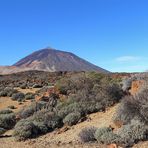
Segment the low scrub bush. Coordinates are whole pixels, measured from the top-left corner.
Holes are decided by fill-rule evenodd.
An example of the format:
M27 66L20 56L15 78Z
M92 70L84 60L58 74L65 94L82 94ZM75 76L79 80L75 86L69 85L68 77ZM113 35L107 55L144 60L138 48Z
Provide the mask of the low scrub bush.
M95 133L95 137L98 142L100 143L107 144L116 143L118 141L119 137L117 134L113 133L112 129L107 127L102 128L98 129L97 129Z
M19 141L26 140L26 139L36 137L38 133L38 129L37 128L32 121L24 119L20 120L15 126L13 135L15 138L15 139Z
M34 114L32 118L34 122L35 121L38 122L42 122L47 126L50 131L56 129L54 128L58 128L62 126L63 125L62 122L61 118L55 113L51 111L46 109L43 109L39 111Z
M79 112L83 114L83 109L80 104L80 103L75 102L73 103L69 102L69 100L66 100L68 101L60 104L60 102L58 106L57 105L58 114L60 117L64 119L68 114L75 112Z
M100 111L104 111L105 109L106 108L113 105L119 101L124 95L120 85L116 82L114 82L112 78L106 75L104 75L96 73L89 73L87 74L83 74L70 77L71 78L61 79L56 85L57 89L59 90L61 94L67 95L69 99L72 99L71 104L75 105L75 102L80 105L76 105L81 107L78 108L85 113L84 114L92 113L95 112ZM68 109L69 107L62 107L66 109L61 109L61 112L65 112L62 110L71 110L73 109ZM70 105L70 103L67 104Z
M27 84L23 84L21 85L20 86L21 89L26 89L27 88Z
M0 91L0 96L2 97L6 97L6 96L10 97L14 94L18 92L18 91L10 87L8 87L4 88L4 89Z
M14 129L14 134L13 134L17 141L18 140L25 140L29 138L33 138L46 133L52 131L56 128L58 128L62 126L62 120L53 112L51 112L45 109L43 109L34 113L33 116L28 117L30 118L20 120L16 125Z
M132 80L133 82L134 78L124 78L122 82L122 87L123 91L129 91L129 89L130 89L132 85Z
M35 94L28 92L30 93L25 94L25 98L26 100L30 100L35 99Z
M96 141L96 140L94 135L97 129L98 128L92 127L87 127L83 129L82 129L78 136L79 136L81 141L85 143L87 142L91 142Z
M45 118L45 122L48 126L49 130L55 130L53 129L58 128L62 126L63 124L61 118L53 113L54 114L50 114L50 113L46 115Z
M148 126L141 122L137 120L132 120L131 123L128 124L121 127L117 132L118 135L120 135L120 138L118 140L119 144L125 147L133 146L136 143L140 141L147 140L148 136Z
M77 122L78 124L79 119L80 121L81 115L79 112L73 112L75 113L71 113L66 116L63 120L64 124L66 124L70 126L75 125Z
M6 114L0 114L0 127L5 129L9 129L13 128L16 122L16 118L14 114L15 113L10 113Z
M0 114L8 114L13 113L13 111L9 109L3 109L5 110L0 110Z
M0 91L0 97L6 97L7 96L7 92L3 90L4 91Z
M12 95L12 100L16 101L21 102L25 100L25 94L20 92L17 93Z
M101 137L106 133L108 133L112 132L112 129L107 127L102 127L104 128L100 128L96 130L95 135L96 140L100 141Z
M5 129L0 127L0 136L6 132L6 130Z
M117 110L114 118L114 122L120 121L121 122L124 124L126 124L130 123L131 120L137 116L138 118L139 114L139 109L137 105L138 105L136 101L135 100L134 96L125 96L122 100Z
M36 112L44 108L46 108L46 102L40 101L38 102L33 102L31 105L24 108L18 113L20 118L26 119L27 118L31 116Z
M124 123L122 124L128 124L133 119L137 119L142 122L147 124L148 122L148 96L147 98L148 94L148 89L146 89L134 96L126 96L126 97L122 99L121 103L117 111L116 115L114 119L114 121L120 121Z
M48 132L49 130L47 125L43 122L41 122L33 121L33 123L37 128L38 134L41 135L39 134L44 134Z

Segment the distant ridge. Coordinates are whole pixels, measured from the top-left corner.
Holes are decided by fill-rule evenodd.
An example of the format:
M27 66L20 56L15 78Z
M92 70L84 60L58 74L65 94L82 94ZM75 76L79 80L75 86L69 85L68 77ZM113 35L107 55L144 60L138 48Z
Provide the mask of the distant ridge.
M51 48L45 48L32 53L11 66L5 67L0 67L0 74L9 73L14 73L24 71L32 70L47 71L51 72L62 71L95 71L103 73L107 73L110 72L106 70L91 63L79 57L72 53L66 51L62 51Z

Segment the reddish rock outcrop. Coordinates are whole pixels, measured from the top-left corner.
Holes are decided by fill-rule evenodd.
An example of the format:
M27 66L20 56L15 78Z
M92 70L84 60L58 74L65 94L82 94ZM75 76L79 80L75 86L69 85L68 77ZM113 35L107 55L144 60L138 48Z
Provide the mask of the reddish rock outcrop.
M140 81L137 80L135 81L133 81L132 84L130 92L132 95L136 94L139 90L144 82L142 81L144 80L138 80Z

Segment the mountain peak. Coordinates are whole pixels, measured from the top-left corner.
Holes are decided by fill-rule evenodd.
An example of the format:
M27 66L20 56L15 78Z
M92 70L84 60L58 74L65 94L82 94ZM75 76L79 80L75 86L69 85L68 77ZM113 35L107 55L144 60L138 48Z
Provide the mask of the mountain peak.
M109 72L97 66L92 64L85 60L79 57L72 53L55 49L50 47L46 47L48 48L41 49L29 55L17 62L17 63L12 66L15 66L21 68L33 70L38 70L54 72L55 71L92 71L105 72Z

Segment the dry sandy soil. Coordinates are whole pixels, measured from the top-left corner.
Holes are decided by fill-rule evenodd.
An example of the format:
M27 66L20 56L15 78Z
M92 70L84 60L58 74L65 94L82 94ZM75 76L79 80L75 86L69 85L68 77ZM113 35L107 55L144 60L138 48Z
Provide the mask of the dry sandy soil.
M0 97L0 110L5 109L9 106L12 105L16 107L17 108L12 111L16 112L20 110L20 109L30 104L32 102L29 100L27 100L21 104L17 101L10 100L12 99L9 97ZM19 91L25 93L30 92L34 93L38 90L40 89L25 89L15 88Z

